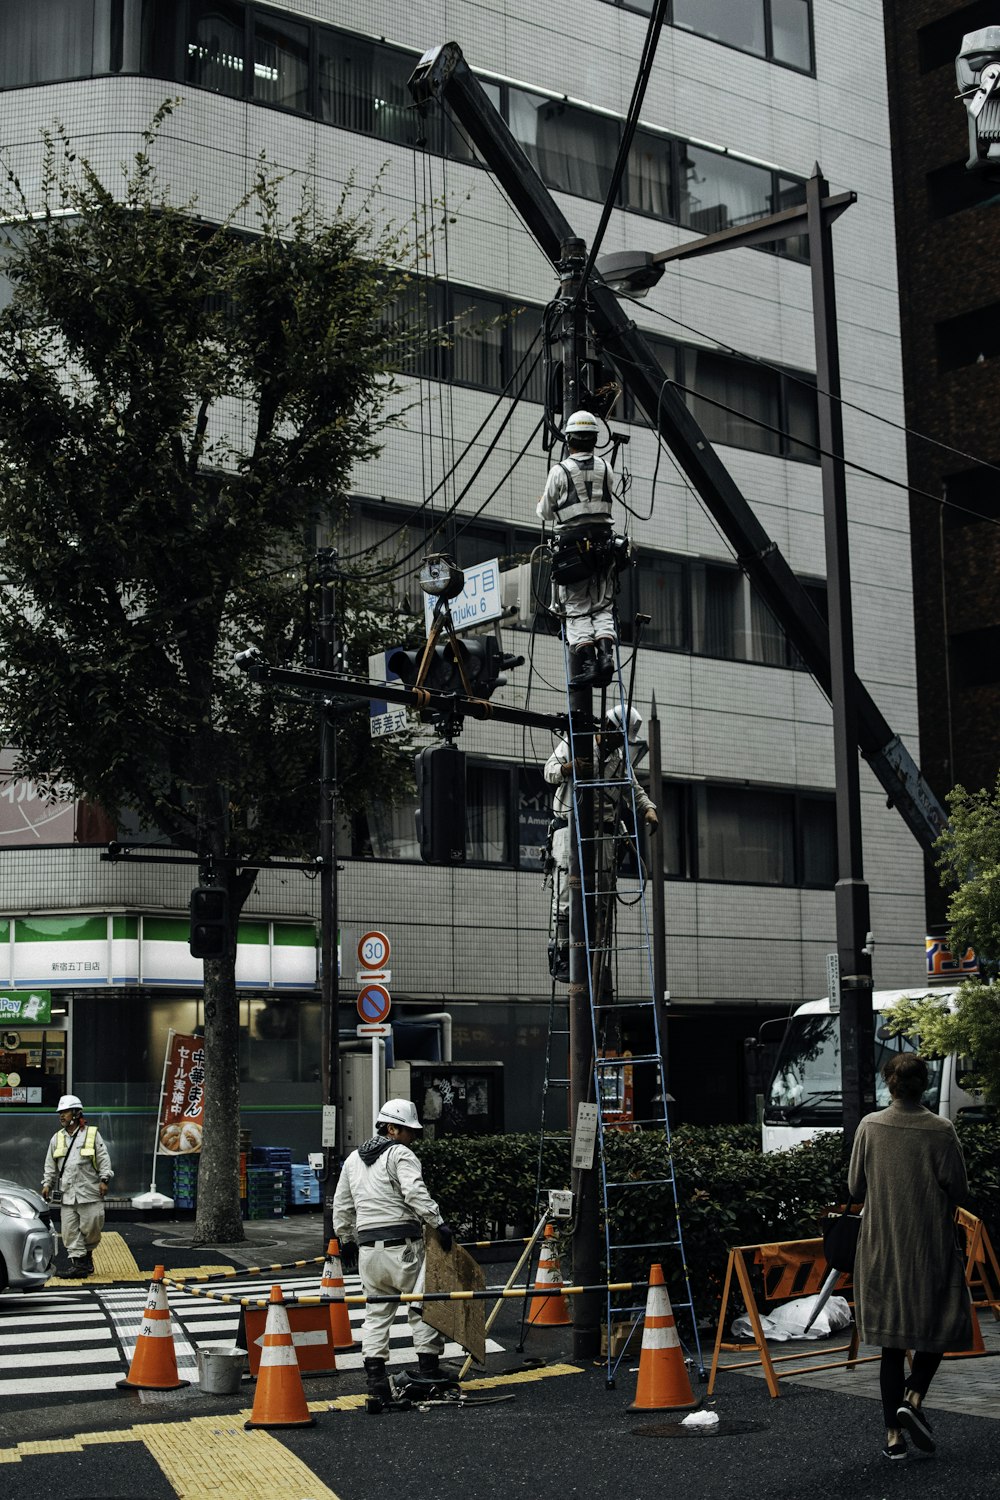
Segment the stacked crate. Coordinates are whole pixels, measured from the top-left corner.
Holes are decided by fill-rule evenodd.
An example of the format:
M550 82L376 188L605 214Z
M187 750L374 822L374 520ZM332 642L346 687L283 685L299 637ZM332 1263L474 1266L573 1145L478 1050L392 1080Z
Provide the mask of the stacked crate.
M316 1206L320 1203L319 1184L315 1173L308 1163L292 1163L290 1170L290 1195L288 1200L289 1206Z
M200 1159L198 1154L176 1157L173 1163L173 1194L175 1207L179 1209L195 1209L197 1199L197 1182Z
M265 1146L254 1146L251 1153L252 1164L248 1167L248 1218L283 1217L290 1194L291 1164L291 1150L287 1147Z
M281 1168L250 1164L247 1169L247 1217L251 1220L283 1218L285 1213L285 1174Z

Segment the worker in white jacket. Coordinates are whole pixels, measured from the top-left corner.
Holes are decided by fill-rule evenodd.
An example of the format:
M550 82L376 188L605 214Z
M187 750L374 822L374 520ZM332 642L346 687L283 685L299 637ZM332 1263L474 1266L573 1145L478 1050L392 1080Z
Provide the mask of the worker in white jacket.
M423 1225L435 1227L443 1250L450 1251L454 1237L424 1183L420 1161L410 1147L416 1133L422 1129L412 1101L390 1098L378 1113L375 1134L345 1159L332 1206L334 1233L340 1242L355 1241L359 1248L359 1272L366 1296L390 1296L413 1292L424 1262ZM390 1331L399 1304L391 1302L368 1302L362 1336L362 1350L369 1394L369 1411L379 1411L392 1397L386 1371ZM445 1338L425 1322L417 1305L406 1305L421 1378L440 1378L439 1358Z
M96 1127L86 1123L80 1097L66 1094L60 1098L57 1109L61 1127L50 1140L45 1161L41 1194L47 1202L57 1189L61 1206L61 1234L64 1246L70 1258L68 1277L81 1278L94 1274L93 1252L100 1240L105 1220L104 1200L113 1172L107 1147Z

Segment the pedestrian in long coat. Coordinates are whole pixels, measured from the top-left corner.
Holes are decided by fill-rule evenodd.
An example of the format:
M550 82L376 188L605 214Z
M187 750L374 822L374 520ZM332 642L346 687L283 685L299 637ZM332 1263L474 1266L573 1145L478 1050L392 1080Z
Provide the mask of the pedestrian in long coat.
M895 1054L882 1071L893 1102L885 1109L863 1117L855 1139L847 1183L853 1201L864 1201L854 1278L856 1320L862 1341L882 1348L881 1389L887 1434L885 1457L895 1460L906 1457L905 1430L925 1453L935 1450L930 1425L920 1407L944 1352L970 1347L972 1339L970 1300L953 1215L967 1194L966 1168L958 1138L951 1122L932 1113L919 1102L929 1082L926 1062L911 1052ZM910 1375L904 1377L904 1358L907 1349L915 1351Z

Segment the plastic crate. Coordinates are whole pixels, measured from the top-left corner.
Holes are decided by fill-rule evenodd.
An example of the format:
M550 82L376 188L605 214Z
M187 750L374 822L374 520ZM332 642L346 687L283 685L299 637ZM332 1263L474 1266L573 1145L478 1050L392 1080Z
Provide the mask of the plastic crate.
M248 1219L253 1220L260 1220L285 1217L285 1207L283 1203L271 1205L261 1205L250 1203L248 1210Z

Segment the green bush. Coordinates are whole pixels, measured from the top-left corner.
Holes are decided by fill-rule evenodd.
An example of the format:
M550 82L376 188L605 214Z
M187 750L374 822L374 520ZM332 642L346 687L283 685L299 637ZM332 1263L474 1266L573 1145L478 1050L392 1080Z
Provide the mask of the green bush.
M817 1236L821 1210L845 1196L847 1166L840 1133L823 1134L790 1151L762 1155L757 1126L726 1125L710 1127L683 1126L673 1133L671 1147L678 1189L681 1231L698 1318L710 1322L716 1318L729 1247ZM536 1221L535 1188L539 1151L537 1136L507 1135L496 1137L448 1138L419 1145L426 1181L445 1218L470 1239L501 1238L507 1225L526 1235ZM653 1133L610 1131L607 1142L608 1181L641 1184L611 1193L612 1242L663 1244L677 1238L669 1186L642 1186L669 1174L664 1138ZM1000 1250L1000 1126L959 1124L970 1177L969 1209L985 1220L994 1244ZM548 1139L544 1144L542 1182L545 1187L570 1186L568 1137ZM645 1279L656 1250L623 1252L614 1257L616 1279ZM673 1250L660 1252L673 1297L678 1295L679 1257ZM560 1255L568 1255L568 1244L560 1243Z

